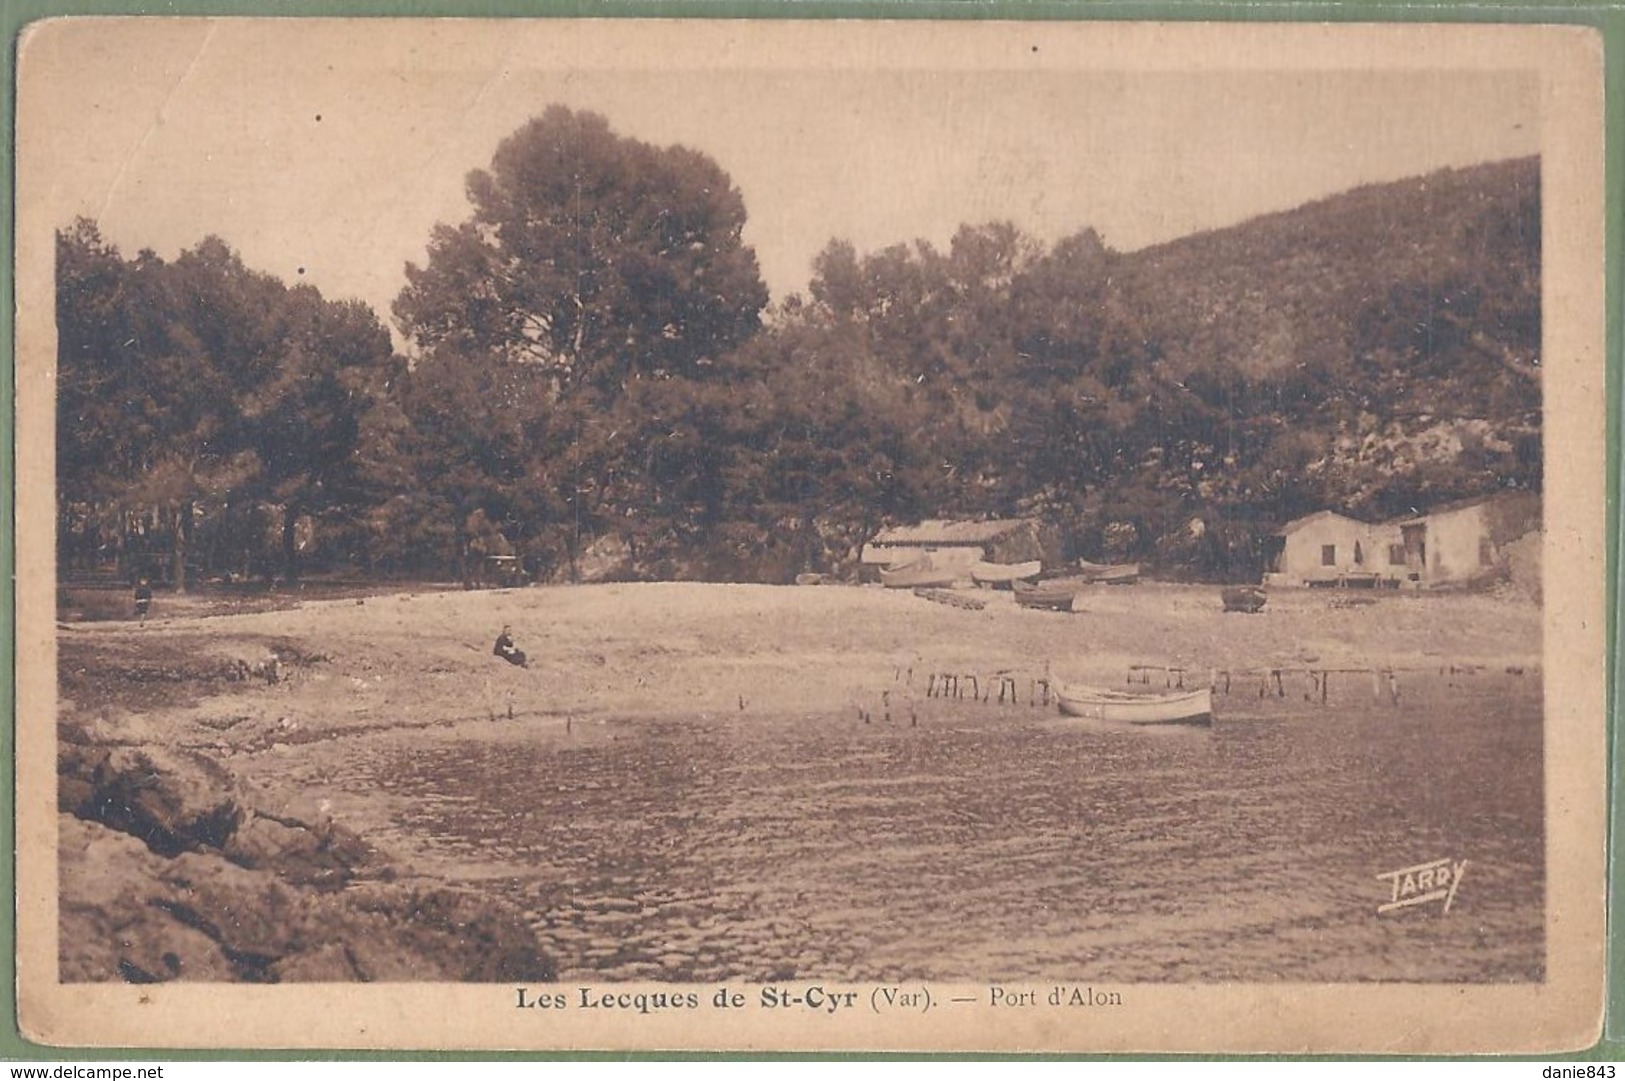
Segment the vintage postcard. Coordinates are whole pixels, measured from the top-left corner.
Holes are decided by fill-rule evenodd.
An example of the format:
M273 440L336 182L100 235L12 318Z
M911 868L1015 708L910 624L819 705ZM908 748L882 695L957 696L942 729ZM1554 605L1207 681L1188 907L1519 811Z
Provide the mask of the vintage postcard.
M1604 999L1605 613L1602 43L1586 28L981 22L71 18L34 23L20 38L18 95L18 993L24 1034L46 1044L152 1047L1492 1053L1583 1048L1599 1038Z

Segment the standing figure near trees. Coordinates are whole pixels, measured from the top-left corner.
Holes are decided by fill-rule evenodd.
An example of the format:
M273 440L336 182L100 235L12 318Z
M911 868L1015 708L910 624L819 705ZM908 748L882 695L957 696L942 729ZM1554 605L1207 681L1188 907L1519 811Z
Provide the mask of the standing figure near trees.
M136 617L143 622L149 613L153 597L153 592L147 577L139 578L134 590L134 609Z

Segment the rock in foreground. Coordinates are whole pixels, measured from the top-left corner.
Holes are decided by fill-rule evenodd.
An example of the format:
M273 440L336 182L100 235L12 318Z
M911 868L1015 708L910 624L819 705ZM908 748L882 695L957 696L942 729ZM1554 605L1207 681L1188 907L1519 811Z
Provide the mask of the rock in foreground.
M299 812L248 794L213 762L191 754L155 748L101 747L67 740L62 745L60 768L60 976L65 981L450 981L493 982L550 980L555 968L519 914L498 902L445 888L418 889L394 882L392 869L367 844L319 814Z

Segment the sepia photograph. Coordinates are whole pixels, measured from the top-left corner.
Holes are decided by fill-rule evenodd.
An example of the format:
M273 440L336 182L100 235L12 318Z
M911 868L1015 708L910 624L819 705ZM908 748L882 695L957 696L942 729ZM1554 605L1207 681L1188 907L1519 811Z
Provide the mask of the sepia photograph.
M17 80L19 1000L31 1039L90 1045L954 1050L1555 1050L1594 1042L1602 1022L1605 774L1601 46L1580 30L1544 27L178 18L48 19L23 34Z

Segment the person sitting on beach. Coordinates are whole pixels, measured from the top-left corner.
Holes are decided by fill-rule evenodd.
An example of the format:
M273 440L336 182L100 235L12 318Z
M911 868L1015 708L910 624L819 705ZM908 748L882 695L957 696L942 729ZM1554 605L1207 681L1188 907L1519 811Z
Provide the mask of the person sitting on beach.
M528 667L525 653L517 649L511 634L511 626L504 625L501 633L496 640L493 650L493 654L519 667Z
M141 577L134 589L134 610L138 619L144 621L148 614L152 603L153 593L147 578Z

